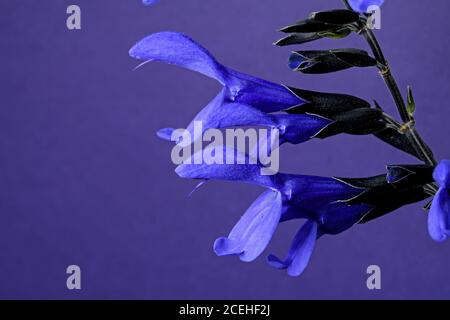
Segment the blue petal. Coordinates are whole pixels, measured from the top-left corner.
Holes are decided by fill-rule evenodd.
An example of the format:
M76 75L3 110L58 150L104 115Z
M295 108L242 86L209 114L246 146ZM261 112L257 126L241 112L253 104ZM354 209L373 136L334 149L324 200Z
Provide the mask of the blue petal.
M441 242L445 241L450 234L450 196L447 189L441 187L438 192L435 196L433 200L432 205L429 212L428 219L428 229L430 237L437 242Z
M273 255L270 255L267 260L270 265L278 269L287 269L289 276L298 276L302 274L308 264L314 249L316 240L318 236L318 224L311 220L308 220L301 228L294 238L287 256L285 260L283 261Z
M295 144L304 142L312 138L325 128L332 123L332 121L318 116L305 114L294 115L278 114L268 114L250 106L242 103L232 102L224 102L226 93L224 89L192 120L187 129L191 135L193 141L200 139L207 129L220 129L236 127L260 127L275 128L279 130L280 138L280 143L288 142ZM193 129L196 122L201 122L203 131L199 132Z
M177 167L176 172L180 177L184 178L212 180L239 181L263 186L280 191L285 198L289 201L290 206L294 208L299 212L308 212L311 217L317 218L317 213L319 209L334 202L338 203L352 198L362 193L366 189L356 188L333 178L278 173L274 175L261 175L261 164L251 164L249 157L241 153L230 147L224 146L223 155L224 157L223 164L194 164L193 159L190 164L183 164ZM285 221L293 217L282 217ZM195 159L195 154L190 158Z
M287 174L277 174L277 188L282 191L285 195L289 197L290 202L293 207L309 211L317 209L334 202L348 200L360 194L366 190L362 188L356 188L340 181L334 178L311 176Z
M373 206L362 204L355 204L349 205L342 202L333 202L315 211L315 218L320 227L320 229L323 233L336 235L345 231L357 223L368 213L373 209Z
M450 188L450 160L442 160L439 164L434 171L433 175L434 179L439 185L441 187Z
M146 61L160 61L171 64L198 72L215 79L225 86L227 95L223 98L231 101L246 104L265 112L275 112L305 103L285 87L277 84L235 71L224 66L217 61L206 49L184 34L173 32L161 32L149 36L140 41L130 49L130 56L134 58Z
M159 0L144 0L142 1L144 5L150 6L155 4L159 2Z
M157 131L157 136L164 140L171 141L174 130L173 128L164 128Z
M373 209L373 206L358 204L349 205L344 202L332 202L326 203L321 206L314 205L306 205L300 202L295 205L290 204L290 206L284 211L280 221L283 222L298 219L309 219L317 222L322 232L328 234L338 234L348 229L358 222L368 213Z
M280 131L280 144L286 142L296 144L304 142L314 137L334 121L317 116L305 114L293 115L277 114L273 115L276 126Z
M131 57L141 60L150 61L159 61L174 65L195 71L217 80L223 84L225 84L228 71L204 48L196 43L189 37L183 34L174 32L162 32L153 34L140 41L131 48L129 53Z
M229 99L250 105L264 112L270 113L288 109L294 106L304 105L305 101L299 98L284 86L232 70L230 70L230 73L233 77L228 80L227 87L230 93L229 95Z
M353 10L363 13L367 13L370 6L376 6L381 7L384 2L384 0L349 0L349 3Z
M191 158L191 164L185 163L178 166L175 170L178 175L182 178L210 180L236 181L254 184L273 188L274 186L273 176L265 175L261 175L261 164L252 164L249 157L245 154L241 153L230 147L223 146L223 164L208 164L204 162L196 165L194 161L197 155L203 151L196 152Z
M242 217L232 230L228 237L224 238L220 238L215 241L214 248L215 253L219 256L230 255L239 255L242 261L249 262L254 260L264 251L271 239L278 225L282 209L282 204L281 195L279 192L268 190L261 195L251 206Z

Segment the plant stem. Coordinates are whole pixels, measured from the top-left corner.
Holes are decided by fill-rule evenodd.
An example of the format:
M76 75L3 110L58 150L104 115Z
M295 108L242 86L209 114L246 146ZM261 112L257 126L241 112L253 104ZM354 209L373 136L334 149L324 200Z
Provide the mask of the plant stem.
M375 35L363 22L359 21L358 26L361 30L360 32L364 37L368 43L375 57L379 63L380 74L383 78L392 96L400 116L405 125L406 125L408 137L414 147L420 156L420 159L431 166L435 166L437 163L431 151L414 127L414 120L412 115L408 111L403 97L389 67L389 65L384 55ZM344 4L349 10L353 10L347 0L343 0Z

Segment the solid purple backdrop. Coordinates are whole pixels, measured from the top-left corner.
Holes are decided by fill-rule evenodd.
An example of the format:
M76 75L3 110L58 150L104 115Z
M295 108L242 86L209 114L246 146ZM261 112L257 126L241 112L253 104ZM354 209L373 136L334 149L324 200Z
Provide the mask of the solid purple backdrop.
M292 278L267 266L263 257L250 264L241 263L236 257L217 258L212 251L213 239L227 234L240 216L263 189L252 186L212 182L187 199L195 182L178 179L170 160L171 145L155 137L157 129L168 126L183 127L219 90L219 84L200 75L157 63L132 71L138 62L128 57L128 49L141 38L155 31L172 30L187 33L203 44L224 63L236 69L271 80L302 88L353 94L370 100L374 98L393 114L395 110L376 69L353 70L322 76L309 76L293 73L286 66L289 48L277 48L270 44L281 36L275 29L303 18L311 11L342 7L339 0L314 1L306 0L165 0L155 7L144 7L139 0L115 1L38 1L2 1L0 5L1 66L0 89L0 298L243 298L247 299L366 298L450 298L450 243L436 244L428 237L425 214L417 203L371 223L357 226L339 236L323 238L319 241L309 267L300 278ZM382 30L376 31L401 87L413 86L418 106L418 128L440 159L450 156L448 138L450 134L448 97L450 78L449 1L387 0L382 12ZM295 146L283 146L281 159L283 171L299 173L358 177L380 174L387 163L417 162L371 137L342 136ZM280 227L268 251L284 256L299 223L293 222ZM366 47L362 39L354 35L343 41L324 40L302 46L303 48ZM65 23L67 5L77 3L82 9L82 31L67 31ZM366 269L371 263L382 267L382 291L369 291L366 287ZM82 270L82 291L66 290L66 266L78 264Z

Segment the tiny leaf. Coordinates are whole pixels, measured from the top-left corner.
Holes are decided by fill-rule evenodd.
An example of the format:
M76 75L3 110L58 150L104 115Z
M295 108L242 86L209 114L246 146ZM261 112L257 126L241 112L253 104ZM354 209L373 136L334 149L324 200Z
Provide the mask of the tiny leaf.
M415 101L412 90L411 86L408 86L407 103L407 110L410 116L413 116L416 110L416 106Z

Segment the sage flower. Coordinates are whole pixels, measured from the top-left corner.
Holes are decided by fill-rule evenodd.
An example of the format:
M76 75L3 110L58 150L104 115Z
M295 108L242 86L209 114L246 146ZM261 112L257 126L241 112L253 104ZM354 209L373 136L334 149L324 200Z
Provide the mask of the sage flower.
M298 219L307 220L294 238L287 257L282 260L273 255L268 256L269 265L279 269L287 269L289 275L298 276L304 271L313 252L315 241L325 234L336 235L348 229L357 223L364 223L394 210L406 204L419 201L428 197L422 185L431 181L430 167L402 166L389 166L387 174L361 179L332 178L278 173L274 175L260 175L261 164L250 164L247 156L224 146L224 163L239 163L233 161L227 162L228 157L237 158L245 158L241 165L227 164L183 164L177 167L176 172L181 178L234 181L260 185L268 189L252 204L232 230L228 236L219 238L215 241L214 250L218 256L237 255L243 261L249 262L257 258L266 248L273 236L279 223Z
M432 239L438 242L444 242L450 234L450 160L442 160L436 168L433 175L436 182L439 186L439 189L432 202L428 218L428 230Z
M150 6L155 4L159 2L159 0L144 0L142 1L144 5Z
M376 6L381 7L384 2L384 0L350 0L348 1L353 10L363 13L367 13L368 10L370 6Z
M200 139L198 135L211 128L218 129L231 127L254 126L262 126L279 129L280 135L280 144L287 142L295 144L303 142L315 137L324 138L341 133L356 134L369 134L383 130L386 126L381 110L371 109L368 103L358 98L346 95L330 94L325 94L292 88L266 81L234 70L220 64L206 49L186 35L174 32L161 32L149 36L138 42L130 51L130 57L145 61L161 61L198 72L217 80L224 86L220 93L194 118L187 128L194 140ZM157 132L160 137L167 140L171 140L174 129L166 128ZM203 132L194 132L194 122L202 121ZM286 110L295 110L295 114L286 114L274 113Z
M251 164L233 165L215 164L209 165L183 164L177 167L176 171L179 176L185 178L208 180L223 180L244 182L264 186L268 189L248 209L227 237L218 238L214 244L214 251L218 256L231 255L238 255L241 260L248 262L255 260L266 248L280 222L296 219L306 219L313 222L319 230L319 234L342 232L358 222L372 207L364 205L347 205L342 201L349 200L362 193L363 189L351 186L336 179L311 176L280 174L269 176L260 174L260 164ZM247 157L241 154L236 155L235 150L224 147L224 157ZM292 266L290 274L298 275L303 271Z

